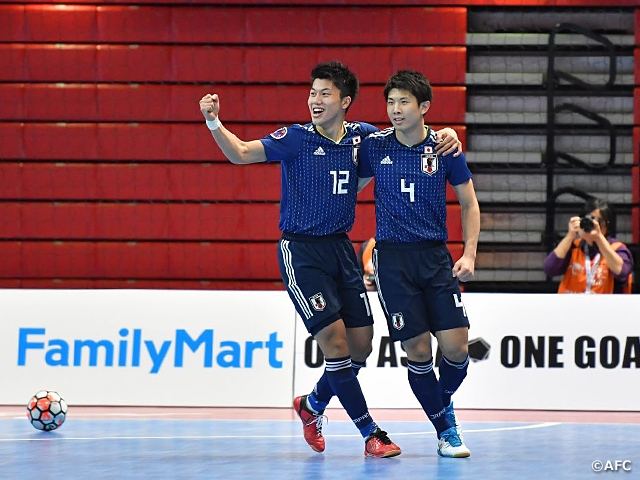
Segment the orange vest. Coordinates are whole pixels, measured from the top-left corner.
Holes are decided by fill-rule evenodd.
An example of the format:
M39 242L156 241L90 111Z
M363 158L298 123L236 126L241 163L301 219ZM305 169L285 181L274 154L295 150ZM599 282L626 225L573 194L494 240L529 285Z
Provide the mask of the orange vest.
M371 261L372 257L373 249L376 243L375 238L371 238L363 244L362 255L362 261L364 273L370 274L374 273L373 271L369 272L366 267L368 262Z
M559 286L558 293L585 293L587 288L586 256L580 245L581 240L578 239L574 241L569 265ZM614 292L614 278L611 274L604 256L599 255L599 262L595 265L597 257L590 259L592 280L590 291L595 294L610 294ZM629 276L629 280L623 289L623 293L631 293L631 276ZM614 242L611 246L615 250L624 244L620 242Z

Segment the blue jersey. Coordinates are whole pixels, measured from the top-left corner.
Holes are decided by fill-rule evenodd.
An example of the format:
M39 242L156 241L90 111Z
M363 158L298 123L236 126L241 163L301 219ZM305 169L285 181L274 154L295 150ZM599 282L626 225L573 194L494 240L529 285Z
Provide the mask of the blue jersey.
M320 134L312 123L281 128L272 134L261 139L268 162L281 161L281 197L279 229L283 231L298 234L317 236L348 232L352 228L355 218L355 210L357 194L357 177L358 151L362 139L378 129L372 125L360 122L344 122L345 135L336 143Z
M472 177L463 154L455 158L451 155L443 156L436 154L436 133L428 128L426 139L419 144L410 147L401 144L396 138L394 128L391 127L368 136L362 143L360 154L359 176L364 178L375 176L374 192L376 201L376 241L405 242L436 241L446 242L448 238L446 223L446 181L455 186L466 182Z

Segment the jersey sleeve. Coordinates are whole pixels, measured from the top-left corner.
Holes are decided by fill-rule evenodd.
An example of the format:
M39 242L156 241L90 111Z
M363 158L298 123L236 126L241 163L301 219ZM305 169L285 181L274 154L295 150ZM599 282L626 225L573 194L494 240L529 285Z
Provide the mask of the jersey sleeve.
M362 131L363 137L365 137L372 133L378 132L379 130L376 126L363 122L359 122Z
M466 159L462 152L458 157L454 157L453 154L448 155L443 158L447 166L447 179L452 186L459 185L465 183L472 178L472 174L467 166Z
M293 125L289 127L283 127L264 137L260 140L264 146L266 158L268 163L277 162L285 160L294 157L299 151L303 136L303 129L298 125Z
M369 148L371 141L369 138L365 138L362 142L358 154L358 170L357 170L359 178L369 178L374 176L373 170L371 166L370 159Z

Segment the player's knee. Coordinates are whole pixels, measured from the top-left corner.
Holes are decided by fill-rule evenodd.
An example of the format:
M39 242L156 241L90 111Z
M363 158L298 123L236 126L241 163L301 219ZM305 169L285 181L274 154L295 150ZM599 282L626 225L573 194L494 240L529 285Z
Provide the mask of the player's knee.
M446 348L441 347L442 352L445 357L450 360L457 363L463 362L467 358L468 352L468 347L467 343L463 343L465 344L447 346Z
M340 358L350 356L349 347L346 338L332 337L332 338L318 343L323 353L326 358Z
M372 345L373 344L369 343L365 345L359 345L356 347L352 348L351 355L352 359L359 362L365 362L367 358L371 355L372 351Z
M421 362L423 363L432 360L433 353L429 345L404 345L405 350L407 354L407 358L412 361L417 362Z

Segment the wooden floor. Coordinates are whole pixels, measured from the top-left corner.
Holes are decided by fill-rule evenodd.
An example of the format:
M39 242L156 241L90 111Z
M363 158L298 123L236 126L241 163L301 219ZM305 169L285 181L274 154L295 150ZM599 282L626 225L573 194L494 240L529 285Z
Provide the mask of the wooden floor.
M640 412L588 412L459 410L458 415L463 427L465 442L473 454L469 459L446 459L436 455L436 435L421 410L371 410L374 419L404 451L401 456L389 459L363 458L363 439L341 409L327 409L328 420L324 429L328 449L321 454L311 451L302 438L300 422L291 409L78 407L71 408L66 422L59 430L47 433L35 431L26 420L24 406L0 407L0 470L2 479L21 480L26 478L49 479L201 479L360 479L517 479L593 479L599 464L631 479L636 468L640 474Z

